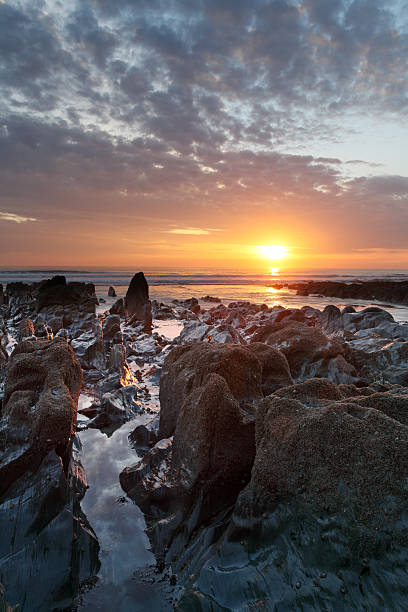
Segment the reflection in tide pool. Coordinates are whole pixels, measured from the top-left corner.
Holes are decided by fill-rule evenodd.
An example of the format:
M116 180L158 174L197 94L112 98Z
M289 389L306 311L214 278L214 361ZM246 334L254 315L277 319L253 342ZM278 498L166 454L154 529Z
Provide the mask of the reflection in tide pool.
M81 505L99 540L101 565L96 586L88 592L82 595L79 609L127 612L142 610L160 611L168 609L159 592L158 586L147 578L147 573L151 574L155 559L149 548L149 542L144 530L145 522L141 510L126 498L119 482L119 475L123 468L138 461L139 457L129 445L128 434L138 425L149 420L149 415L143 415L125 424L109 437L94 428L80 432L80 436L83 447L83 462L89 486Z

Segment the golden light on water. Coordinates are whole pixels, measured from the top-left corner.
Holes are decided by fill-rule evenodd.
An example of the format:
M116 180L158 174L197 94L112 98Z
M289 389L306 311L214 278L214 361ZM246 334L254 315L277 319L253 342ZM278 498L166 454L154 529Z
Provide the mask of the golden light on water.
M279 267L275 266L270 269L270 272L273 277L274 276L279 276Z
M279 260L289 255L290 247L285 246L281 245L261 245L257 247L259 253L262 257L267 258L271 260Z
M268 287L267 289L267 293L270 294L279 294L280 292L280 290L276 288L272 287Z

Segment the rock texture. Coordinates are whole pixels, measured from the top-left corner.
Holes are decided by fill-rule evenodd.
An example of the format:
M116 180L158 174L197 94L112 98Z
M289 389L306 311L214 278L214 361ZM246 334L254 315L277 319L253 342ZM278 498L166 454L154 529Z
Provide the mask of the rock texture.
M1 439L0 490L1 494L28 469L32 470L39 466L44 456L53 448L63 458L71 440L74 425L76 421L77 403L82 379L81 368L70 346L61 337L51 341L34 340L21 342L14 351L9 362L0 425Z
M174 434L180 410L190 393L204 384L207 376L212 373L217 374L225 379L234 397L240 402L242 407L252 413L253 401L262 397L262 367L260 361L248 348L237 345L199 343L192 345L187 345L175 348L165 360L160 382L160 402L161 406L159 434L159 438L167 438Z

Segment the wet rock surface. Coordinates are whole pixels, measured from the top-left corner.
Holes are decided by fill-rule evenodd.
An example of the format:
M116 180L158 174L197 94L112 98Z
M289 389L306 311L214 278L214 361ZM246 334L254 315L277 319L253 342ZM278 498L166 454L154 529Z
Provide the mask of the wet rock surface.
M396 322L384 308L347 309L284 308L240 302L225 304L215 297L150 303L144 277L138 276L126 299L119 299L107 313L95 314L94 289L55 279L30 286L9 282L0 309L0 380L2 460L7 474L0 503L0 527L3 533L0 555L0 574L10 606L19 603L23 610L62 609L121 605L130 608L143 592L151 610L356 609L404 609L407 605L408 526L407 522L408 326ZM83 460L76 428L95 454ZM144 552L137 570L132 546L136 543ZM95 484L90 492L83 464L88 466ZM84 513L83 506L99 527L96 536ZM82 394L76 416L81 368L83 373ZM142 537L144 526L157 564ZM115 553L102 551L108 541ZM120 493L118 478L128 497ZM48 577L39 584L38 574Z

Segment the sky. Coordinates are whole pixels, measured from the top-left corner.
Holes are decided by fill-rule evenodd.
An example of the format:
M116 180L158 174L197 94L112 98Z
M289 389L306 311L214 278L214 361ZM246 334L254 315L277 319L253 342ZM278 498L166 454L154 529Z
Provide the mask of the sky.
M289 268L408 268L408 0L86 0L32 0L23 2L0 0L0 266L198 266L258 269L278 263L264 255L260 246L285 245L289 254L279 264Z

